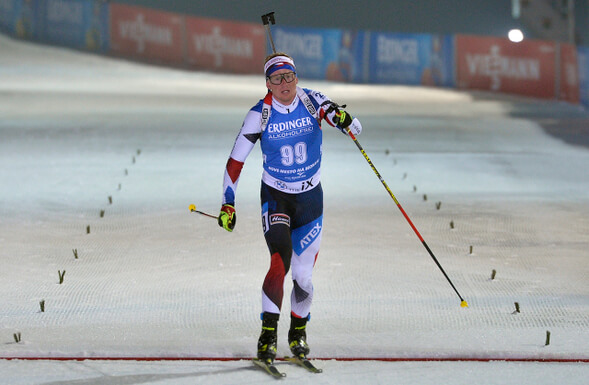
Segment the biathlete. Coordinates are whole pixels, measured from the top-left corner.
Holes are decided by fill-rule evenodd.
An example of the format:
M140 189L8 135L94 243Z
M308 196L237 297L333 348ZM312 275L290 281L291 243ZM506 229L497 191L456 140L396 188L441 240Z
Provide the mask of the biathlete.
M219 225L229 232L233 231L236 221L235 201L238 182L243 165L256 142L260 141L263 158L263 170L261 188L261 208L263 233L270 253L270 266L262 285L262 328L257 347L257 357L271 364L275 360L277 348L277 328L283 299L285 275L291 270L293 285L291 296L291 320L288 338L290 349L295 356L305 358L310 350L306 340L306 328L313 297L312 272L319 252L323 225L323 194L320 181L321 173L322 139L321 121L325 120L331 126L336 127L346 134L346 127L356 136L362 131L361 123L320 92L299 87L295 64L291 57L283 53L275 53L266 58L264 68L268 93L247 114L234 144L224 172L222 205L218 219Z

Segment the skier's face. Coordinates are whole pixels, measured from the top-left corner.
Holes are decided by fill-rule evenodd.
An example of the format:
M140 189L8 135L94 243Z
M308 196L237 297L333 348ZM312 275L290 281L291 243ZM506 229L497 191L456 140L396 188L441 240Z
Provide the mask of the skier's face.
M274 83L276 83L276 79L280 80L280 84L273 84L268 78L266 81L266 87L272 92L273 96L276 100L282 104L287 105L293 102L296 95L296 87L298 83L298 79L295 73L294 78L291 82L287 82L289 75L284 74L291 74L294 72L289 69L282 69L273 73L272 75ZM286 75L282 79L280 75Z

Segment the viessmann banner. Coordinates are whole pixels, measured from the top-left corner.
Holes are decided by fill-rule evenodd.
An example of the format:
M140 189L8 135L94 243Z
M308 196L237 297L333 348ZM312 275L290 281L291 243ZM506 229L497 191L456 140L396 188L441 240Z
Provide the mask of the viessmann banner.
M131 57L159 61L174 64L181 64L183 60L183 17L175 14L151 10L146 8L136 7L117 4L110 4L111 20L111 50L115 53Z
M574 103L579 103L579 72L578 65L577 50L575 46L571 44L559 43L559 52L560 54L558 58L559 62L558 68L560 69L559 90L558 98L562 100Z
M262 74L265 55L265 28L260 24L229 22L221 20L190 17L186 17L186 59L189 65L197 69L234 73Z
M513 43L505 39L499 38L456 35L456 44L457 87L461 89L476 89L502 92L542 98L555 98L556 94L556 70L555 66L556 52L556 46L554 42L528 40L518 43Z

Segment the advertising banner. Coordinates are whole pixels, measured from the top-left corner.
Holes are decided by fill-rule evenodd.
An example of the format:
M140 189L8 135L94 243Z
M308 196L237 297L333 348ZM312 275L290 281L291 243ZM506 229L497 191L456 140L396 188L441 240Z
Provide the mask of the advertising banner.
M580 102L585 106L589 108L589 47L578 47L577 53L578 55L579 88Z
M108 5L100 0L44 0L39 2L40 14L43 18L42 25L39 37L42 41L80 49L99 51L109 50L108 23Z
M368 45L369 33L363 31L341 30L341 35L337 57L338 58L328 64L326 71L325 79L333 81L344 82L365 82L369 75L367 71L365 71L364 58L365 49Z
M476 89L502 92L542 98L553 98L557 96L555 92L555 69L556 47L554 42L525 40L519 43L513 43L503 38L484 37L456 35L457 87L461 89Z
M579 103L579 77L577 55L576 47L571 44L560 43L560 83L560 90L559 99L562 100L573 103Z
M431 35L432 42L428 66L431 72L431 76L432 78L430 82L422 82L423 85L431 85L445 87L456 87L455 70L455 42L454 35Z
M452 58L453 54L451 37L425 34L379 33L372 33L370 39L369 70L369 77L368 82L373 83L406 84L410 85L449 86L453 84Z
M0 0L0 32L5 32L11 34L15 34L15 23L16 17L15 13L16 5L15 7L16 0Z
M337 73L339 62L339 51L342 40L342 31L335 29L319 29L301 28L277 26L272 28L273 37L277 52L284 52L290 55L294 59L298 76L302 78L317 79L326 79L328 73ZM271 49L268 49L268 53L271 53Z
M160 61L175 64L181 64L183 60L183 18L179 15L144 8L111 3L111 24L110 28L111 42L111 49L114 53L142 59Z
M35 37L35 29L37 24L35 11L37 0L0 0L0 30L16 37L24 39L31 39Z
M185 21L186 25L186 37L187 45L186 58L189 65L197 69L223 72L247 74L262 74L264 61L266 55L265 42L265 31L262 25L250 23L231 22L222 20L187 17Z

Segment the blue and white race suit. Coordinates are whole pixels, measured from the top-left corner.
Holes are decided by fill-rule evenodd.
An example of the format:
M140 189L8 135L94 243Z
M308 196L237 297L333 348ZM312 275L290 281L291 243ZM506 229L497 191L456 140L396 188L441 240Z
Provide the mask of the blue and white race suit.
M235 195L242 166L256 143L259 139L263 156L263 168L261 196L263 232L271 255L271 264L262 288L262 312L280 314L283 296L284 279L290 268L292 269L293 289L291 295L291 312L296 317L304 318L309 315L313 295L312 272L320 248L323 213L323 199L320 181L321 171L322 143L321 121L326 120L330 126L338 127L333 121L335 112L325 113L332 102L320 92L297 87L297 96L289 106L282 105L272 98L270 93L249 110L237 137L225 170L223 188L223 203L235 205ZM355 118L353 124L361 125Z

